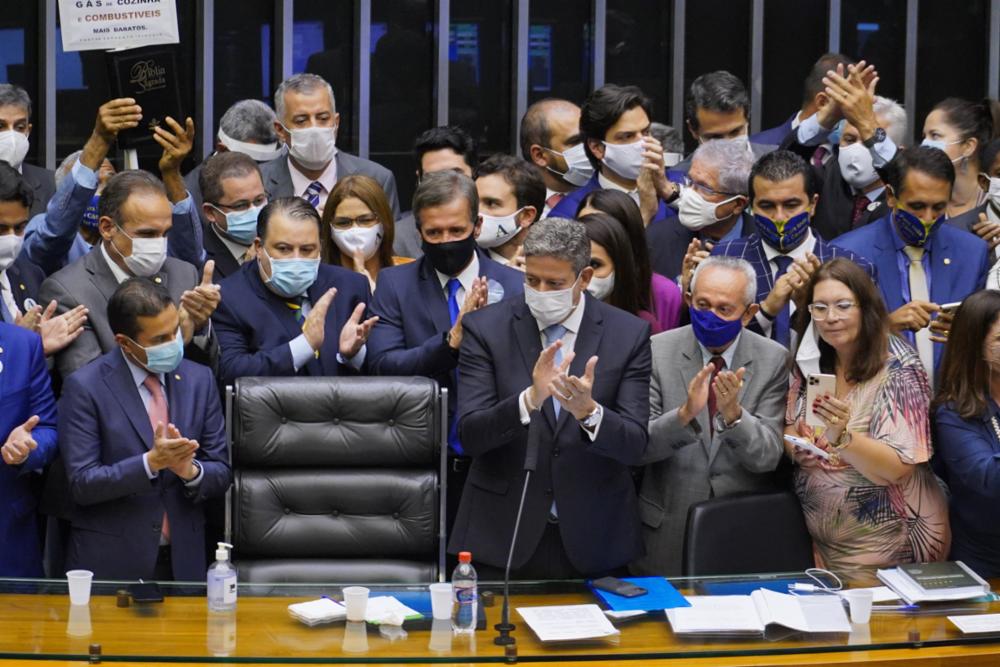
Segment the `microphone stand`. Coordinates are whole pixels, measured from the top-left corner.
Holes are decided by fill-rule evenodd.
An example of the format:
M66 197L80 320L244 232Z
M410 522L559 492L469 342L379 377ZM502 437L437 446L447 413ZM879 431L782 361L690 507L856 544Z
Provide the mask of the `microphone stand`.
M531 474L536 469L538 454L537 428L531 429L540 411L532 416L532 422L529 426L529 433L524 467L525 475L510 546L506 563L504 579L504 598L502 606L501 621L493 626L498 632L498 636L494 638L494 644L508 647L508 653L512 652L516 639L510 635L516 626L510 623L509 594L510 573L514 551L521 521Z

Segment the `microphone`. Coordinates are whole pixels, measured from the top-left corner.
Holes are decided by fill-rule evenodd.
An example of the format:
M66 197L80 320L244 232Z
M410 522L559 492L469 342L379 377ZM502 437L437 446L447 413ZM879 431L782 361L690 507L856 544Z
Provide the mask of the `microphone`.
M500 623L495 624L494 628L498 631L498 636L494 638L494 643L499 646L509 646L515 644L516 640L510 635L516 626L510 623L509 594L510 571L529 484L532 472L536 470L539 452L540 427L536 425L541 416L541 411L537 410L532 416L528 429L528 435L524 465L525 476L507 558L504 576L504 597Z

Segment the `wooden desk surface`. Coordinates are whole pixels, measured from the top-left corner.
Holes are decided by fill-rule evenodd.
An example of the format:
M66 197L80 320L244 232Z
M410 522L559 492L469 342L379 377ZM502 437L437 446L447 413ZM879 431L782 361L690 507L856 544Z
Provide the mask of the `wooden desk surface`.
M310 628L290 618L285 607L311 597L240 597L235 615L227 617L207 613L205 597L168 596L162 604L118 608L114 596L96 594L88 607L71 607L65 595L33 594L0 594L0 656L9 659L3 666L28 658L34 666L45 656L53 662L86 659L90 644L99 644L104 659L119 664L181 660L192 663L305 661L310 662L364 662L370 664L430 661L434 663L501 663L505 653L492 642L500 612L500 604L486 609L488 629L471 636L453 636L450 631L410 630L406 638L393 641L362 625L338 623ZM1000 636L970 641L941 615L874 614L870 625L848 636L796 636L783 641L678 639L662 617L624 623L617 642L543 646L514 612L519 662L545 662L549 664L578 664L598 659L607 664L708 666L713 665L837 665L861 661L877 665L1000 665ZM578 593L512 596L512 607L593 602L591 595ZM1000 603L979 605L968 613L1000 612Z

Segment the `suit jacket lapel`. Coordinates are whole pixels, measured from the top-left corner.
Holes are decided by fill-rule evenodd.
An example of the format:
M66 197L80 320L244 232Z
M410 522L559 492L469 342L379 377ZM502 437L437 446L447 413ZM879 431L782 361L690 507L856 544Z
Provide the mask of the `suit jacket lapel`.
M897 261L897 252L892 237L893 232L891 228L892 223L891 218L887 217L882 220L872 224L880 225L874 244L873 261L876 262L878 281L887 306L890 312L902 305L902 292L899 269Z
M215 261L216 269L219 273L227 276L232 274L239 270L240 265L229 250L225 244L218 236L210 224L205 226L204 235L204 245L209 258ZM218 282L219 278L215 280Z
M104 296L106 300L110 299L118 287L118 283L103 256L100 242L84 257L84 265L91 277L91 281L98 290Z
M930 242L931 285L930 296L931 301L939 304L943 304L952 301L950 287L953 281L949 277L956 259L950 256L950 245L947 239L937 230ZM936 350L941 346L935 346Z
M514 333L527 377L532 378L534 366L542 349L541 338L537 323L526 304L522 303L515 306L512 322ZM543 414L549 425L554 431L556 423L550 401L546 400L541 408Z
M105 358L104 382L108 385L111 395L119 404L144 446L143 452L148 450L152 443L153 431L148 414L135 385L129 368L122 354L117 352Z
M254 292L261 298L288 335L294 338L301 334L301 325L296 321L293 311L288 307L283 299L269 290L264 284L260 277L257 260L253 260L249 265L245 265L246 269L245 277Z
M682 352L683 360L678 366L685 391L695 376L704 366L701 350L692 333L690 348ZM710 454L711 432L708 417L708 412L707 408L700 413L695 418L701 430L700 437L702 448L707 458Z
M773 276L771 272L771 266L764 249L762 240L756 236L752 236L748 244L749 246L747 254L747 258L755 268L759 268L761 275L758 276L758 281L762 280L764 289L761 289L760 281L758 284L758 300L763 301L773 288Z
M422 301L426 306L435 329L441 332L448 331L451 327L451 320L446 297L436 272L427 259L424 257L418 260L421 264L418 272L419 278L418 290L420 291Z

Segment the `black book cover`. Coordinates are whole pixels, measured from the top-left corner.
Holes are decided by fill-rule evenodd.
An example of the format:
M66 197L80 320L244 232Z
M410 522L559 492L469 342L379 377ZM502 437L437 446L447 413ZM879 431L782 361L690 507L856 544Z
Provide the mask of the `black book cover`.
M153 127L165 125L164 118L169 115L183 127L185 117L182 107L176 49L170 46L152 46L118 52L110 52L106 54L109 70L109 79L112 96L116 98L132 97L142 109L143 117L137 128L118 133L119 148L159 148L152 137Z

